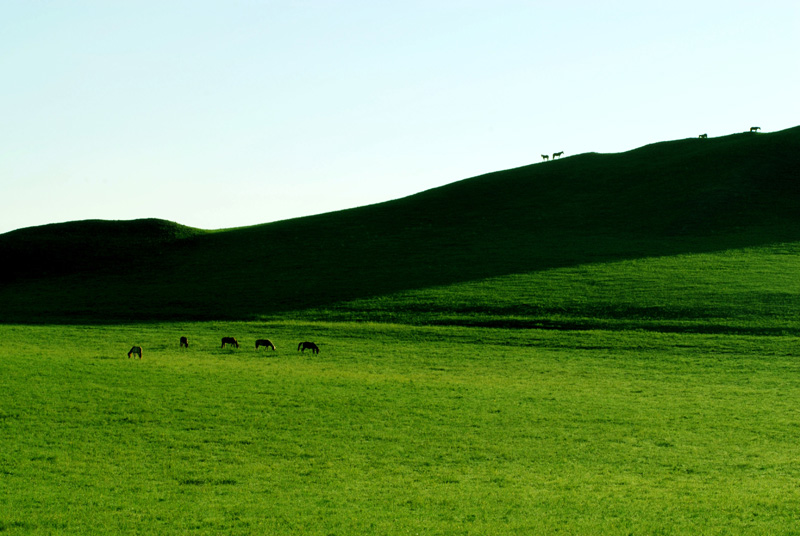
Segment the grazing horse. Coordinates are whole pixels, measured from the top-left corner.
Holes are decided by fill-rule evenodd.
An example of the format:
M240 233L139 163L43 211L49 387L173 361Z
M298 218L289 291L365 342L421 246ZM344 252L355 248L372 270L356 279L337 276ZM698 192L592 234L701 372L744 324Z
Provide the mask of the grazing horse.
M182 349L183 347L187 348L189 347L188 338L184 336L181 336L180 339L180 343L179 345Z
M562 150L561 152L557 152L553 153L552 158L554 161L557 157L561 157L562 156L564 152Z
M302 351L304 353L305 349L307 349L311 350L314 354L319 354L320 350L319 348L315 343L311 342L301 342L298 346L298 351Z
M700 134L699 137L701 139L705 139L707 138L707 134L705 132L704 134Z
M549 160L549 156L547 155L541 155L542 159L545 161Z
M273 343L268 339L258 339L255 343L255 349L257 350L260 346L264 346L266 348L271 348L272 350L276 350L276 349Z
M236 348L239 348L239 344L235 338L231 337L223 337L221 340L222 343L221 348L224 348L226 344L231 345L232 345Z
M128 358L131 358L132 355L138 355L140 360L141 358L142 360L142 348L139 346L133 346L128 353Z
M750 128L750 132L756 132L760 130L761 130L761 128L756 126Z

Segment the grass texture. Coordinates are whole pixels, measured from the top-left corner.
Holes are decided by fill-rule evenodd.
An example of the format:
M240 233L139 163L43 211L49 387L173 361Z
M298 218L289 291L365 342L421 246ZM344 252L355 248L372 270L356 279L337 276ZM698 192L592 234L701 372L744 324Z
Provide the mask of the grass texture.
M5 534L721 534L798 534L798 353L800 269L800 127L780 132L664 142L616 155L580 155L469 179L388 203L253 227L210 232L160 220L73 222L0 234L4 274L0 280L0 533ZM321 354L297 353L297 344L307 339L320 344ZM259 337L275 341L277 352L254 349ZM219 348L223 336L236 336L242 348ZM144 347L143 360L126 358L132 345ZM178 348L179 336L189 336L190 349Z
M106 326L0 326L0 530L8 534L556 534L792 534L798 523L798 395L797 341L795 337L602 331L538 331L480 328L283 322L279 323L207 323ZM323 349L318 356L296 353L297 341L314 338ZM255 351L251 342L266 335L276 342L277 352ZM222 335L235 335L243 345L239 350L219 349ZM144 347L144 359L128 359L125 354L133 342ZM189 335L190 349L178 349L179 335Z

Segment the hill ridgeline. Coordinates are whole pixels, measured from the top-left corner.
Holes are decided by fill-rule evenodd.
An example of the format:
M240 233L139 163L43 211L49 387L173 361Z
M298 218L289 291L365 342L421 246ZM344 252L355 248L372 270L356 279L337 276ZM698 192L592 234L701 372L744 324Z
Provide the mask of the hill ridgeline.
M618 154L584 154L475 177L393 201L338 212L212 233L161 220L71 222L24 229L0 235L0 254L7 267L0 283L0 322L165 320L172 319L250 319L348 300L557 267L634 258L720 250L800 239L800 127L773 133L745 133L710 139L690 139L659 143Z

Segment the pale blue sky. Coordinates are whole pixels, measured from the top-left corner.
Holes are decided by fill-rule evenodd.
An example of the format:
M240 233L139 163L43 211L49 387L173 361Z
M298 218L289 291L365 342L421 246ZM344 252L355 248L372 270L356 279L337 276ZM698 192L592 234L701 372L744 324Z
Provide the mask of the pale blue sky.
M156 217L206 229L251 225L389 200L476 175L542 161L541 153L620 152L663 140L738 132L756 125L769 132L800 125L800 4L796 1L622 1L340 1L0 0L0 232L47 223L96 218L113 220Z

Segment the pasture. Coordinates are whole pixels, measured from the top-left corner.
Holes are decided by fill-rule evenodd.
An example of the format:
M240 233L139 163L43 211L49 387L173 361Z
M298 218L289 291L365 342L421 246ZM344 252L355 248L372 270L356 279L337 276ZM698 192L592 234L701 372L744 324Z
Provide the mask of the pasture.
M27 534L797 534L799 501L800 341L790 334L663 333L637 330L565 331L284 320L259 322L152 323L93 326L0 325L0 534ZM320 343L321 354L297 353L297 344L305 339ZM254 340L269 336L278 351L255 351ZM220 349L221 336L236 336L242 347ZM144 359L128 359L126 353L133 344L144 347ZM189 336L190 349L178 348L181 335Z
M503 535L508 534L633 535L799 534L800 384L800 220L798 214L799 127L779 132L669 141L610 156L591 153L474 177L397 200L345 211L237 229L205 231L162 220L72 222L19 230L0 236L0 257L8 260L0 287L0 534L101 534ZM320 353L297 352L305 341L319 344Z

